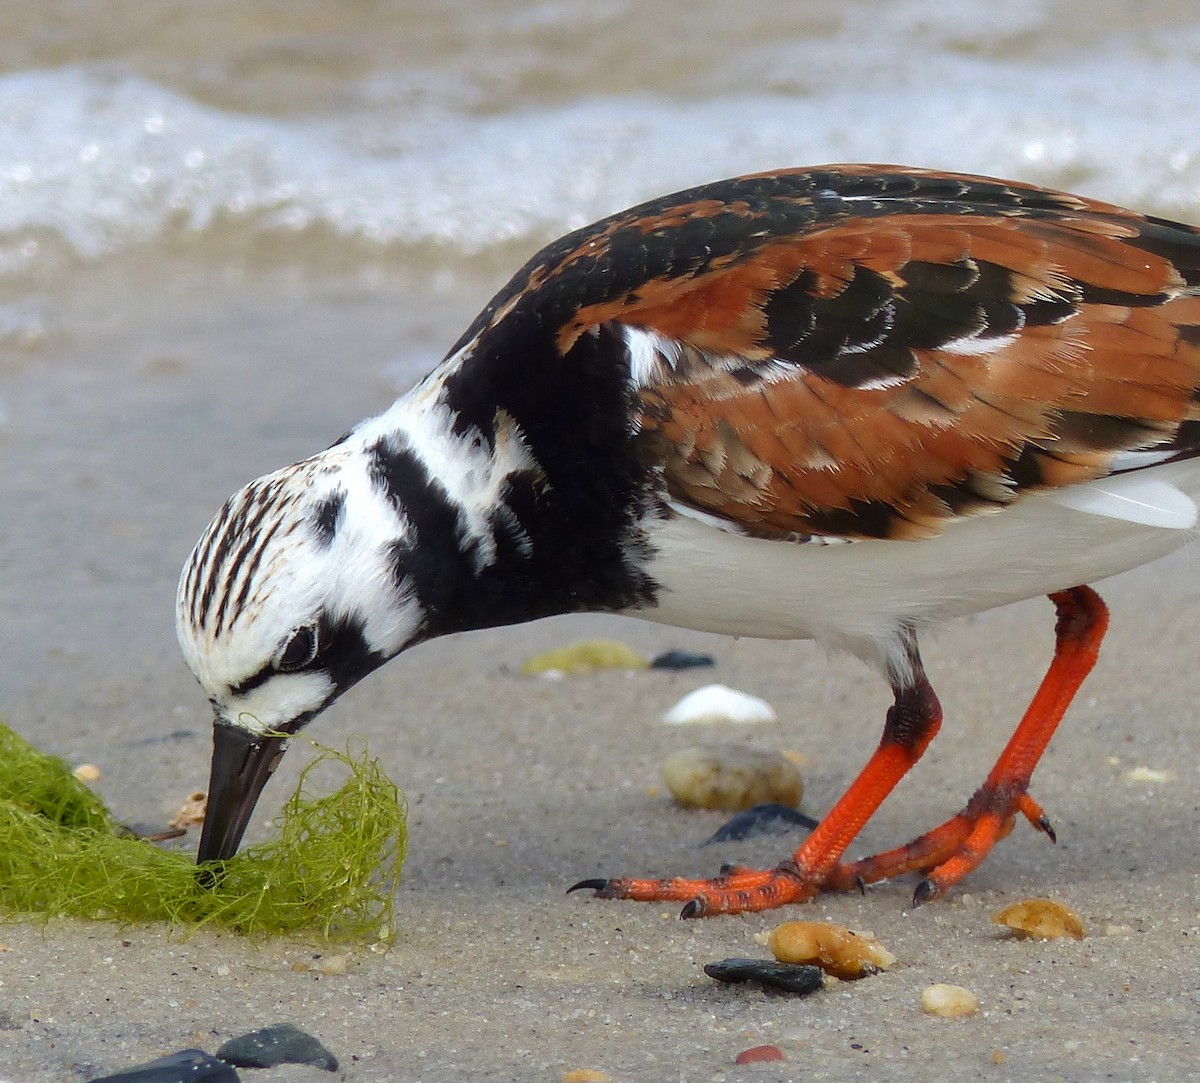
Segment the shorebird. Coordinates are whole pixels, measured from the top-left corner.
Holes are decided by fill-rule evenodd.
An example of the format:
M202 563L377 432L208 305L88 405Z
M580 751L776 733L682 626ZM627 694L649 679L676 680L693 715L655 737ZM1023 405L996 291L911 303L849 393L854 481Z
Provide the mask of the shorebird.
M906 873L920 873L915 902L937 896L974 869L1020 817L1053 837L1049 820L1028 792L1031 774L1098 653L1108 613L1089 583L1161 557L1194 537L1200 487L1200 234L1193 228L1092 200L1008 181L890 166L853 165L777 171L725 180L653 200L572 233L542 249L492 299L432 373L379 416L363 422L325 451L247 484L222 507L185 564L177 598L181 649L216 712L209 806L197 860L228 859L287 740L357 681L413 644L441 635L577 611L608 611L737 636L820 640L875 665L894 693L878 748L817 828L775 869L730 869L711 879L598 878L575 885L612 898L684 901L683 917L763 909ZM1045 594L1058 612L1055 653L1039 689L991 772L960 813L903 847L848 864L843 851L937 733L943 714L921 662L917 636L930 623Z

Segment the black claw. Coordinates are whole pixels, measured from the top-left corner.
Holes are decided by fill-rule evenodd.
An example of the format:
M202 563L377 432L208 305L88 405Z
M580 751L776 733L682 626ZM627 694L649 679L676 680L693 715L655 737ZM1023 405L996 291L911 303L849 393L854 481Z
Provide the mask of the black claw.
M581 890L592 890L596 892L598 896L610 886L610 880L606 879L585 879L568 888L566 892L568 894Z
M686 920L703 917L703 903L698 897L689 901L681 910L680 915L680 920Z
M923 879L918 884L914 892L912 904L914 909L924 904L937 896L940 893L937 887L930 879Z
M856 877L855 883L861 895L866 896L866 883L861 875Z
M1057 844L1057 835L1048 817L1044 813L1040 818L1037 826L1043 833L1047 835L1051 842Z

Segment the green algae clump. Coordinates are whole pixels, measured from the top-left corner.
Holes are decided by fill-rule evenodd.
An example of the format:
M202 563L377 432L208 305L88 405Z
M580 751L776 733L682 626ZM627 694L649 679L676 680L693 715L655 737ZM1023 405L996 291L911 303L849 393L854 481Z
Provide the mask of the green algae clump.
M342 752L320 746L277 819L277 836L226 861L198 868L189 853L160 849L117 824L101 801L57 758L42 753L0 723L0 909L12 915L61 916L128 923L164 921L186 928L213 926L250 936L314 934L329 942L390 941L394 936L394 901L406 847L406 804L400 792L363 748ZM309 778L315 768L335 763L349 775L334 793L312 794Z

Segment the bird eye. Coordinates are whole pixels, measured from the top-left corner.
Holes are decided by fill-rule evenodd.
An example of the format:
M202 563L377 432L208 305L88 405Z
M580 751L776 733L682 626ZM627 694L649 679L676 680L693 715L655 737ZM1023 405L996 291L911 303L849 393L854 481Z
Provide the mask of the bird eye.
M304 625L293 630L281 646L275 657L274 666L279 672L289 672L302 669L315 659L317 652L317 635L315 625Z

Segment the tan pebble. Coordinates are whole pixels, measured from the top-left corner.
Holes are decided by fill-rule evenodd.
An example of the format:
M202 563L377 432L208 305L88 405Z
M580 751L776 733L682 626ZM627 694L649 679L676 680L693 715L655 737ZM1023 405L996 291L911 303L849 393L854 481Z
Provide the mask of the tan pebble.
M323 956L317 963L315 969L322 974L332 976L340 976L348 973L350 962L349 957L344 955Z
M1068 936L1078 940L1084 937L1084 926L1081 918L1075 911L1063 904L1047 898L1029 898L1010 904L994 915L993 922L1009 927L1020 936L1048 940Z
M967 989L953 984L938 983L929 986L922 991L921 1002L923 1010L929 1014L945 1018L956 1018L971 1015L978 1011L979 1005L977 997Z
M206 791L196 791L189 796L174 817L168 822L170 827L176 829L184 829L202 824L206 815L207 795Z
M1173 773L1168 771L1155 769L1141 764L1125 772L1125 778L1132 782L1161 783L1169 781L1173 778Z
M101 770L97 765L89 763L78 765L72 772L73 776L80 782L90 785L100 780L102 776Z
M768 937L768 946L779 962L817 965L828 974L837 978L851 980L867 976L889 968L896 960L896 956L888 950L870 932L856 932L832 923L822 922L792 921L777 926Z
M798 767L783 755L774 751L741 745L718 745L682 749L670 755L663 763L662 774L667 787L680 804L690 807L739 811L767 802L776 802L795 808L803 796L803 782Z
M609 1083L611 1077L602 1071L587 1068L565 1071L560 1077L562 1083Z

